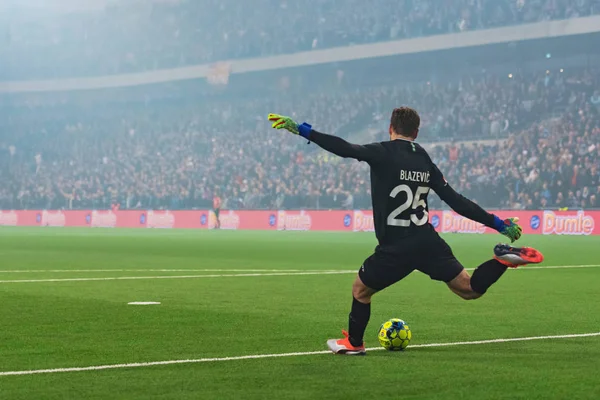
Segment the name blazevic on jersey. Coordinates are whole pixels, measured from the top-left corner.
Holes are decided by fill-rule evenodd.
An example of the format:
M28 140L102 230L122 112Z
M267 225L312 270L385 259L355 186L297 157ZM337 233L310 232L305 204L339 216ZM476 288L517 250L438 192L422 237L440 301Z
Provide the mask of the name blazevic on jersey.
M411 171L401 170L400 173L400 180L406 180L410 181L419 182L429 183L430 172L425 172Z
M494 217L476 204L454 191L444 178L425 150L417 143L401 139L364 145L351 144L341 138L325 134L312 130L309 139L324 149L342 157L352 158L367 162L370 166L373 213L376 236L381 245L391 245L402 242L405 238L425 229L434 230L429 223L428 202L428 195L431 189L455 211L468 218L493 228Z

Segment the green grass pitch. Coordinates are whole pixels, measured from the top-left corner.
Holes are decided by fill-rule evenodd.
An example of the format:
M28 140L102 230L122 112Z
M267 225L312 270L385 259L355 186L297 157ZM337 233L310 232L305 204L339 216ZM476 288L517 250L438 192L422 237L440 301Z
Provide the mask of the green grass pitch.
M370 398L449 399L600 399L600 336L443 347L410 347L404 352L371 351L366 357L346 357L323 354L86 371L12 376L3 372L174 360L230 357L325 350L325 339L340 336L340 329L346 327L351 297L352 272L325 275L321 272L357 270L376 244L373 234L297 232L265 232L19 228L0 228L0 399L366 399ZM404 319L414 332L411 345L600 332L600 237L526 236L519 243L539 248L546 256L545 266L590 266L585 268L518 269L509 271L481 300L467 302L458 298L444 286L417 272L375 297L366 338L367 346L376 347L378 324L394 316ZM490 257L493 246L502 236L445 235L463 265L471 269ZM136 301L158 301L161 305L133 306L126 303Z

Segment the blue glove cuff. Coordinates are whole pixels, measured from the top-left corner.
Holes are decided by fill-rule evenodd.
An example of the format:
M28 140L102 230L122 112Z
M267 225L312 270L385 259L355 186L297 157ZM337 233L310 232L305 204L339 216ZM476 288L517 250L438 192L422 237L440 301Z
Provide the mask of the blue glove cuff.
M308 140L310 140L310 133L312 129L312 126L309 124L305 122L298 126L298 129L299 135L307 139Z
M501 232L505 229L506 225L503 220L498 217L499 216L494 215L494 224L493 228L499 232Z

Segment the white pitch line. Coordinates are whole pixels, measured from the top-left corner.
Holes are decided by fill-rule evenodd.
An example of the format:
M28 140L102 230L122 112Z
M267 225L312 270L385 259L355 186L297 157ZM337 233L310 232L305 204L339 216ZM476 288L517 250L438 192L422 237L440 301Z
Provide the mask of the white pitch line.
M59 278L37 279L15 280L0 280L0 284L9 283L29 283L52 282L68 282L91 281L104 281L127 280L169 279L181 279L204 278L237 277L248 277L271 276L291 276L314 275L328 275L356 273L356 270L347 270L343 271L325 271L303 272L293 272L287 273L283 272L265 273L228 274L196 275L168 276L136 276L114 277L80 278Z
M331 269L327 270L309 269L53 269L51 270L37 269L35 270L0 270L0 274L3 273L44 273L85 272L306 272L339 271ZM520 267L519 270L536 269L558 269L581 268L595 268L600 267L600 264L592 264L588 265L572 265L550 266L528 266ZM473 270L477 268L464 268L467 270Z
M131 368L136 368L167 365L182 364L204 363L209 362L232 361L255 359L276 358L327 354L331 352L327 350L318 351L285 353L264 354L226 357L174 360L119 364L105 365L82 367L59 368L32 370L10 371L0 372L0 376L29 375L92 371ZM592 332L594 333L572 334L528 337L484 340L474 341L420 344L410 346L409 350L421 348L491 344L498 343L529 341L537 340L560 339L579 338L600 336L600 332ZM384 349L380 347L366 349L369 351L377 351Z
M567 269L590 268L595 268L600 267L600 264L592 264L590 265L572 265L550 266L540 266L534 265L530 266L528 265L517 268L509 268L509 270L516 270L521 271L532 270L555 269ZM465 270L471 271L477 268L465 268Z
M67 269L43 270L0 270L0 273L52 273L75 272L301 272L324 271L322 270L278 269L75 269L71 270Z
M282 270L282 272L254 273L226 274L186 275L156 276L136 276L114 277L76 278L57 278L35 279L9 280L0 280L0 284L11 283L32 283L57 282L105 281L126 280L172 279L212 278L231 277L249 277L272 276L291 276L314 275L356 274L356 270ZM589 268L600 267L600 265L572 265L568 266L537 266L523 267L518 270L524 270L533 269L537 270L552 269L566 269ZM138 270L140 272L145 271L182 272L191 272L196 270ZM104 270L106 272L125 271L129 270ZM198 270L196 272L206 272L211 270ZM470 272L476 268L466 268ZM40 270L36 272L50 272ZM253 270L239 270L242 271L255 271ZM96 270L97 273L102 270Z
M561 269L588 268L593 268L600 267L600 265L569 265L565 266L525 266L520 269L522 270L543 269Z

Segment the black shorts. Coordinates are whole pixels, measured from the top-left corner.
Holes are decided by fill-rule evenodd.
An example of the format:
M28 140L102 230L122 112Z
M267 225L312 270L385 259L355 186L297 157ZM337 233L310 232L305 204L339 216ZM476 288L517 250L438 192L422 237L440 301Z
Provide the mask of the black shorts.
M216 208L218 209L214 209L214 213L216 218L218 219L219 218L220 208Z
M399 281L416 269L426 274L433 280L449 282L461 273L464 268L460 262L455 258L450 247L435 231L415 238L407 239L405 243L392 246L378 246L373 255L366 259L359 271L359 277L366 286L375 290L381 290Z

